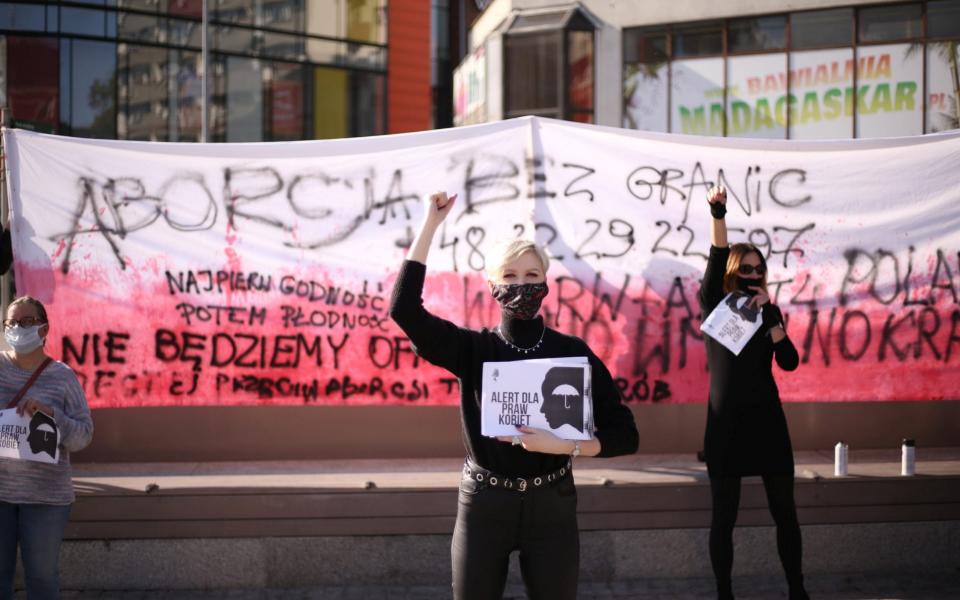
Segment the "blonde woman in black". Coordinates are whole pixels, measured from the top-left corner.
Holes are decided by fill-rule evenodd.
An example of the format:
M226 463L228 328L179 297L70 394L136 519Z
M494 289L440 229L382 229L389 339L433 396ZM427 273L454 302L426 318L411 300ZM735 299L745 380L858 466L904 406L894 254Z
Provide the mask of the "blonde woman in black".
M394 286L390 315L409 337L419 356L453 373L459 380L462 433L467 455L459 492L458 510L452 545L453 596L457 600L489 600L502 597L511 553L517 549L524 583L530 600L574 600L578 589L579 541L576 514L577 497L572 475L573 456L614 456L636 452L638 436L631 411L624 404L609 372L583 340L549 329L537 312L548 291L546 277L549 260L543 249L528 241L516 240L487 255L487 273L491 293L501 306L501 321L494 329L468 330L427 312L421 303L427 256L435 232L455 203L443 193L431 196L422 225ZM497 439L481 436L481 391L483 362L586 356L591 364L596 438L579 443L559 438L547 430L519 427L516 435Z

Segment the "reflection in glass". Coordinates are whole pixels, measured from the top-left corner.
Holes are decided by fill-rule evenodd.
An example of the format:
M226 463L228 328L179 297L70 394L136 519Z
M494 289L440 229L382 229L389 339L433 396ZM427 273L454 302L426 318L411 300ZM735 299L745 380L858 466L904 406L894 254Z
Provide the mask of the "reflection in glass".
M166 42L166 33L164 20L158 17L132 13L118 13L117 18L117 35L120 39L133 41Z
M261 70L261 61L257 59L226 57L226 142L257 142L263 140L263 101L262 96L263 80Z
M167 141L169 137L169 105L168 98L170 94L168 63L168 49L122 44L118 48L118 138L123 139L157 141Z
M960 38L960 1L954 0L936 0L927 3L927 35L930 37L947 37Z
M381 44L386 43L386 0L326 0L322 2L308 2L306 17L306 27L309 34L349 39L358 41Z
M559 87L562 77L560 72L561 38L558 32L506 36L505 45L506 86L507 94L505 111L509 117L520 114L535 114L560 118L560 106Z
M81 8L61 7L61 33L68 33L103 37L106 33L106 17L104 11L95 9Z
M316 67L314 71L313 107L314 127L314 139L330 139L348 137L348 103L349 87L348 72L343 70L323 67Z
M59 44L54 38L8 36L6 40L6 87L7 95L6 102L18 126L48 132L56 132L59 124Z
M594 110L594 47L593 32L583 31L569 31L568 36L568 99L573 110Z
M731 20L729 24L728 36L729 52L740 52L784 49L786 44L786 17L781 15Z
M266 77L268 89L270 124L270 140L298 140L303 139L304 129L304 68L300 65L285 63L273 63Z
M860 9L858 17L858 23L859 27L858 36L860 42L874 42L893 41L920 37L921 31L921 7L919 3L912 4L889 6L879 6Z
M641 28L624 30L624 64L660 62L668 59L667 41L667 34L661 31L648 31Z
M385 78L378 74L355 72L351 74L354 83L353 87L354 95L351 105L353 109L352 129L350 136L365 136L382 134L386 132L385 124L383 119L386 90Z
M22 5L4 2L0 4L0 29L4 29L26 31L43 31L45 27L44 18L45 11L43 6Z
M790 16L791 36L791 48L796 49L821 48L835 46L849 46L852 42L853 9L846 8L795 13Z
M70 126L72 135L82 137L106 138L111 139L116 137L116 108L115 103L116 81L116 44L109 42L75 40L72 42L70 84Z
M699 24L677 26L674 31L673 44L673 57L688 57L718 55L722 53L722 23L703 23Z

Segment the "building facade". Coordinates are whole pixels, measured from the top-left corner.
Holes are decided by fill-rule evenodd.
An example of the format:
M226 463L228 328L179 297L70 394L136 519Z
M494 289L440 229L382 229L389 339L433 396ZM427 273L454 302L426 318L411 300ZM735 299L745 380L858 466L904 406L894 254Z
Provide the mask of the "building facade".
M546 0L492 0L471 24L469 53L455 73L454 122L464 124L530 114L659 132L782 139L817 139L913 135L960 128L960 0L936 0L905 2L822 0L788 0L719 2L627 0L614 3L589 0L562 5Z
M430 6L417 0L209 0L209 141L240 142L336 138L418 130L430 128ZM63 134L89 137L161 141L199 141L201 132L202 0L89 0L53 2L0 2L0 103L10 109L14 125Z

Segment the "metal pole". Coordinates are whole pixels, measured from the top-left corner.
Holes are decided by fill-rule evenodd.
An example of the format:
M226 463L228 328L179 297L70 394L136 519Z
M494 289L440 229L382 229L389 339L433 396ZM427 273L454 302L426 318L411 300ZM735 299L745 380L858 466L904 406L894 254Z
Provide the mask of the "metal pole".
M201 88L202 102L201 129L200 142L207 142L209 129L208 119L209 107L208 75L209 71L208 26L208 0L202 0L202 37L201 41L202 51L202 69Z

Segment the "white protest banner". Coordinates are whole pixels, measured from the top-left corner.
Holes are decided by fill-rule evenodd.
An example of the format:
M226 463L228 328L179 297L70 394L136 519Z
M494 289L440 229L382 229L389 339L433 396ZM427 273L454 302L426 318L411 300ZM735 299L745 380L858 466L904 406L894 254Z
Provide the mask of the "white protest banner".
M27 460L52 464L56 464L59 460L60 432L53 419L38 411L32 418L25 415L18 415L15 408L0 410L0 457Z
M760 328L762 324L762 319L758 310L749 306L750 295L737 292L730 292L707 317L701 325L701 331L719 342L737 356Z
M500 314L483 277L487 253L498 237L521 235L538 239L552 257L543 314L549 326L585 339L608 367L628 402L704 402L708 384L697 294L710 244L706 190L715 183L727 186L730 242L752 241L767 258L770 298L781 307L800 356L800 369L777 379L784 401L921 400L958 398L960 367L960 132L892 139L801 141L713 138L637 132L532 117L447 130L333 141L242 144L194 144L83 140L8 129L4 133L18 292L35 295L48 305L52 330L47 350L76 369L92 407L265 404L454 404L459 400L451 374L420 361L388 315L390 288L424 213L421 202L437 189L460 197L431 247L424 300L427 309L464 327L494 326Z
M593 408L591 390L591 370L586 357L566 357L551 359L538 359L484 363L481 399L481 433L490 437L518 434L517 427L525 426L549 430L562 439L575 440L588 440L593 438Z

